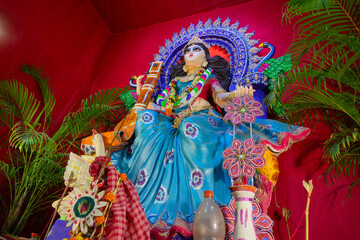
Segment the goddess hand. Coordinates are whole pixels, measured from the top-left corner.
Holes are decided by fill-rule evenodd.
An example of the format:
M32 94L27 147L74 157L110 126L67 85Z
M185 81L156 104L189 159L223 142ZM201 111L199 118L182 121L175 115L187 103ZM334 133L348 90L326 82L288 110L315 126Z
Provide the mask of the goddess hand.
M140 94L142 86L141 82L145 75L141 75L137 77L136 82L136 92L139 97L140 95Z
M220 107L224 108L229 105L232 101L234 97L239 97L247 95L249 95L253 96L253 94L255 91L252 86L251 84L250 87L238 86L237 86L236 90L235 90L231 92L225 92L218 95L217 96L215 101Z
M251 84L250 87L244 86L246 87L242 86L237 86L235 91L231 92L234 93L234 97L239 97L247 95L249 95L253 96L253 95L255 91L252 86Z

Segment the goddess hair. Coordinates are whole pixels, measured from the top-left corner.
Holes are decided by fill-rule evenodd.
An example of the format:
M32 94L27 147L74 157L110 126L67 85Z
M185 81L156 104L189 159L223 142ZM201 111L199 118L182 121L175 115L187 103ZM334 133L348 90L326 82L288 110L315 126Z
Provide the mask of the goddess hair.
M186 45L184 49L185 49L190 46L195 45L199 46L204 50L206 59L208 63L208 67L210 67L213 71L212 75L213 74L215 75L222 87L223 87L226 91L229 84L230 66L230 64L223 58L219 56L217 56L211 57L208 48L202 43L193 43ZM183 61L173 66L171 70L170 79L173 79L178 76L186 76L186 72L183 71L183 67L185 64L185 60L183 60Z

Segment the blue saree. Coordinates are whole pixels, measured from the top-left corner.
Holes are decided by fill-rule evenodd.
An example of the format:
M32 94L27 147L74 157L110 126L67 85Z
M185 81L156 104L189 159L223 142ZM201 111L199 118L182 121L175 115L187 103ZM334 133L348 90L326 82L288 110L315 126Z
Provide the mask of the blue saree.
M228 205L231 199L231 194L228 187L231 186L231 179L228 174L228 170L222 168L223 160L222 152L232 144L234 129L236 138L242 141L250 137L250 127L249 123L239 125L235 128L230 121L224 121L220 115L212 109L207 109L198 112L194 112L191 116L184 118L179 125L174 127L174 118L153 110L145 110L139 113L136 124L135 133L135 139L132 145L123 150L115 152L111 155L112 163L121 173L126 173L128 177L135 185L139 195L141 203L150 223L158 229L170 231L172 226L179 225L181 230L190 229L197 209L203 199L204 190L212 190L214 194L214 200L220 205ZM256 143L265 142L267 146L279 152L287 149L290 143L304 138L308 133L306 128L288 125L277 121L266 119L258 119L252 125L252 135Z

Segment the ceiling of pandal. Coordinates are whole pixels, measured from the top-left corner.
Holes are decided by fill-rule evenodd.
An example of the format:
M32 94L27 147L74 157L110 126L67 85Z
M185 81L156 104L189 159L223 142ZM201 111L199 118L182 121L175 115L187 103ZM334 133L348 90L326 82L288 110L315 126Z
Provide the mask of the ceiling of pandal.
M232 6L242 3L247 2L252 0L90 0L91 3L113 33L118 33L128 31L133 29L140 28L159 23L189 16L199 13Z

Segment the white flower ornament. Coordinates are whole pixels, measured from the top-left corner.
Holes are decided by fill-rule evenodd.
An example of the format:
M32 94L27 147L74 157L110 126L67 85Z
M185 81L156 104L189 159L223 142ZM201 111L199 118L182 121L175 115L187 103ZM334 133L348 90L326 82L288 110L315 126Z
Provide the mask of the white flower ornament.
M89 186L90 185L86 185L83 191L76 187L70 192L68 196L72 199L62 201L61 204L63 207L60 212L60 215L66 215L66 221L68 221L66 227L72 226L72 231L76 232L79 227L82 233L87 233L89 227L94 227L94 217L99 216L103 216L103 212L98 209L107 205L107 202L103 201L99 201L105 193L104 191L97 193L98 189L96 185L92 191Z

